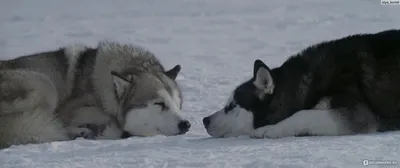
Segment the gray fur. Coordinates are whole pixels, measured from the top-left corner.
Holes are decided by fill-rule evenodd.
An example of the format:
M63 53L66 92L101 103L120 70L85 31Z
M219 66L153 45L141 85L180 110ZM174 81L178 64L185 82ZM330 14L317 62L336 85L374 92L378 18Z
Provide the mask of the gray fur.
M159 60L150 52L138 46L105 41L99 43L96 48L92 48L78 44L51 51L22 56L15 59L0 61L0 147L3 148L12 145L70 140L79 137L99 139L120 139L123 132L127 132L131 135L148 136L157 134L174 135L185 133L189 127L183 131L178 126L183 120L179 115L182 102L180 89L174 79L181 69L179 65L166 72ZM159 105L151 103L156 100L171 101L173 99L174 103L166 102L174 111L166 111L157 122L149 121L154 116L160 113ZM116 87L113 75L118 73L118 77L131 80L122 88ZM102 135L93 135L92 127L85 127L85 125L94 125L105 129ZM133 116L139 113L143 115L148 113L147 117L142 119L144 123L137 124ZM163 123L162 128L147 128L146 124L152 126L150 123ZM167 90L169 94L160 94L163 89ZM178 104L179 108L173 108L174 104ZM125 118L128 113L130 118Z
M63 140L68 140L69 138L66 130L62 129L63 126L55 116L54 111L57 105L58 95L55 87L48 77L40 73L30 71L18 70L4 70L0 72L0 94L2 92L0 106L0 148L7 147L11 145L15 145L29 143L36 143ZM22 82L29 79L30 83Z

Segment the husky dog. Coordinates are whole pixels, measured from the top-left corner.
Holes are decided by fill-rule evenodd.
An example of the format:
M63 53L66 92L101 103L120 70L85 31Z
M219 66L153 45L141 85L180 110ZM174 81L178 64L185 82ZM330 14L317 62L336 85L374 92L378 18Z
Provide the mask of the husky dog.
M97 47L93 48L78 44L65 47L55 50L23 56L15 59L0 61L0 147L7 147L11 145L69 140L80 137L99 139L112 139L125 138L131 136L149 136L161 134L169 136L187 133L190 127L190 123L181 117L182 96L178 85L175 80L181 68L179 64L166 71L154 54L138 46L113 42L100 42Z
M291 136L322 136L347 135L400 130L400 30L387 30L372 34L358 34L334 40L323 42L307 48L287 60L279 67L271 69L260 60L254 61L253 77L240 85L234 90L224 108L207 117L203 118L203 123L209 134L213 137L229 137L243 135L249 135L254 138L279 138Z

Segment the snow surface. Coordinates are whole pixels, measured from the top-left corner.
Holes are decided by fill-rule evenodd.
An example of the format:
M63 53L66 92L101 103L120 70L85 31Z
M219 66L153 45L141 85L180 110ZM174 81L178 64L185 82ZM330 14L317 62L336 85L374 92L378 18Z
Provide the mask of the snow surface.
M172 137L158 136L146 138L132 138L125 140L103 141L80 140L21 146L14 146L0 151L0 168L7 168L48 168L59 167L72 168L95 167L99 168L112 167L164 167L210 167L221 168L248 167L314 168L330 167L354 168L363 167L362 160L393 160L400 162L400 132L364 135L335 137L305 137L276 139L250 139L246 137L219 139L209 138L201 123L201 119L222 107L231 90L242 81L251 76L253 61L258 58L263 60L271 67L278 66L289 56L314 43L357 33L375 32L387 29L400 27L400 6L382 6L378 0L304 0L293 1L241 0L131 0L0 0L0 58L6 59L29 53L42 51L77 42L95 46L99 40L107 39L139 44L154 52L168 68L181 63L183 72L177 77L184 94L184 114L192 123L192 129L185 135ZM400 163L396 165L386 165L381 167L400 167Z

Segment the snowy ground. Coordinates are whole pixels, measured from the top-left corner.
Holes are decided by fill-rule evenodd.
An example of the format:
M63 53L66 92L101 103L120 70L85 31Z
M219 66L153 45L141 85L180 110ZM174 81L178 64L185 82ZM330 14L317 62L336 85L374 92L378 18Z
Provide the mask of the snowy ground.
M253 60L259 57L272 67L280 65L287 57L307 46L320 41L344 36L354 33L375 32L387 29L400 27L400 6L381 6L379 0L312 0L290 1L242 0L137 0L133 1L125 0L58 0L1 0L0 5L0 58L5 59L28 53L42 51L77 42L93 45L99 40L110 39L142 45L158 55L167 68L180 63L183 68L178 80L183 90L185 102L183 108L193 127L186 135L171 137L158 136L147 138L131 138L126 140L108 141L97 141L81 140L34 145L16 146L0 151L0 168L38 167L42 168L65 167L95 167L99 168L112 167L213 167L217 168L252 167L310 168L335 167L352 168L363 167L362 160L397 160L398 165L387 165L382 167L400 167L400 133L396 132L382 134L339 137L312 137L256 140L245 137L222 139L210 139L201 125L201 118L219 109L233 87L251 75Z

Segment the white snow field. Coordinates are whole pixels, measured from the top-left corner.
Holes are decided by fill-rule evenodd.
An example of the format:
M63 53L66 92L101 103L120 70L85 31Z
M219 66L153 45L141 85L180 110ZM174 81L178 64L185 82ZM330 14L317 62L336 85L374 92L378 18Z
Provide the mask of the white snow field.
M372 161L367 167L379 167L396 168L400 167L400 132L393 132L364 135L332 137L306 137L274 139L252 139L245 137L218 139L210 138L201 124L202 118L221 108L233 88L252 75L252 66L255 59L260 58L271 67L279 66L289 56L312 44L357 33L365 33L400 27L400 5L386 6L381 4L379 0L301 0L283 1L251 0L97 0L0 0L0 58L7 59L29 53L42 51L77 42L95 46L99 40L113 40L141 45L155 53L168 69L177 64L182 64L182 72L178 78L184 97L183 115L189 119L192 124L191 130L185 135L171 137L159 136L143 138L133 137L125 140L103 141L85 140L81 139L72 141L30 145L14 146L0 151L0 168L84 168L88 167L105 168L123 167L132 168L173 168L177 167L250 168L350 168L366 167L362 160L389 161L396 161L397 165L374 165Z

